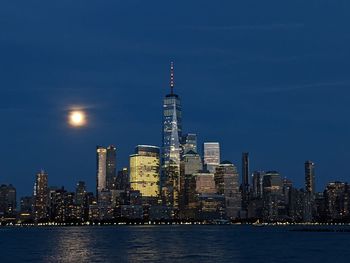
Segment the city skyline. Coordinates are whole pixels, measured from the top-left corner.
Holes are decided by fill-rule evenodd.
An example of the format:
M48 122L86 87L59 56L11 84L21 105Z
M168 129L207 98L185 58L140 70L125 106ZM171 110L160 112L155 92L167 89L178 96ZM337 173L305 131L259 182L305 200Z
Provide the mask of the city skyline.
M111 144L107 147L98 145L96 147L96 199L98 200L99 192L112 189L116 183L117 173L127 168L129 173L128 177L132 188L143 193L149 192L149 190L144 190L138 186L137 179L138 176L136 170L143 169L137 165L146 166L148 160L144 161L140 158L148 158L147 149L158 148L158 162L159 176L158 181L153 181L149 185L158 184L159 190L150 190L154 193L149 196L153 197L163 195L164 187L169 193L165 194L167 203L178 208L180 199L180 159L185 158L189 155L196 154L201 159L204 171L214 174L216 169L222 164L222 160L227 160L221 157L221 147L219 142L212 142L204 141L202 144L202 151L198 151L197 134L192 132L182 134L183 130L182 123L182 112L180 96L175 93L175 76L174 61L170 61L170 65L169 86L170 92L165 94L163 105L163 120L162 143L160 146L147 145L137 145L134 154L129 154L129 162L127 166L120 165L117 161L116 154L118 148ZM241 174L237 173L240 178L242 199L242 210L246 211L249 197L250 186L254 181L254 173L263 170L259 168L250 173L249 166L249 152L242 152ZM311 161L305 161L305 189L309 192L311 186L313 195L316 191L316 187L314 170L315 164ZM312 167L312 177L307 176L307 169L309 162ZM36 174L44 173L45 169L41 167L41 171ZM232 164L236 167L238 163L236 161ZM192 173L200 173L201 169ZM312 186L310 185L309 180L312 180ZM37 182L35 183L34 188L35 190ZM178 179L168 179L178 177ZM70 116L68 121L71 122ZM139 152L141 148L141 156ZM299 189L303 189L302 185ZM34 197L36 192L34 189Z
M177 146L176 146L179 156L174 158L180 160L180 155L186 153L181 151L182 143L185 143L189 148L193 147L193 143L191 139L195 138L196 145L195 147L197 152L197 138L199 131L195 131L198 133L190 133L194 131L188 131L182 135L182 116L181 103L176 101L180 101L180 96L174 92L175 85L174 72L174 63L172 60L170 67L170 79L169 83L170 93L165 92L163 95L165 96L163 110L163 115L165 122L167 117L165 112L169 112L172 111L177 113L173 116L174 115L169 115L170 119L168 121L170 126L169 141L173 141L172 136L176 135ZM110 143L107 147L96 145L97 153L97 169L96 186L92 186L88 185L87 187L90 191L95 187L97 193L98 193L99 175L101 172L99 162L100 151L103 150L103 158L102 162L106 166L103 169L102 174L105 174L104 179L103 185L100 189L108 189L107 185L111 185L111 181L112 175L108 175L108 168L111 164L115 168L118 163L119 170L125 167L129 169L130 165L128 160L126 165L122 164L116 162L115 154L117 149L119 150L118 146L116 147ZM217 162L214 164L209 164L215 168L207 168L210 172L214 173L215 169L221 162L221 160L226 160L230 158L221 158L221 146L219 142L208 141L202 140L202 150L198 150L198 153L202 155L203 161L203 165L207 165L206 160L207 158L211 159L214 158ZM234 160L230 159L230 161L233 161L234 165L238 165L241 171L239 174L241 183L245 180L248 174L248 185L253 181L254 171L267 171L278 170L272 167L267 169L263 169L260 167L256 167L250 171L248 162L249 162L248 156L249 152L242 152L241 161L242 161L240 165L239 160ZM297 182L301 181L299 188L301 189L305 187L305 182L306 176L301 180L300 173L296 179ZM214 153L212 149L209 150L213 156L206 157L206 152L205 147L217 147L214 151ZM111 147L114 153L114 161L109 161L113 163L108 164L108 155L111 151ZM316 187L317 185L323 187L318 181L313 179L313 184L314 192L317 191ZM177 123L176 126L176 132L172 131L174 125L174 121L180 123L179 127L179 131L177 131ZM330 177L327 183L334 182L338 182L342 180L334 178L332 181ZM171 107L178 104L180 109L177 109L177 105L175 112ZM315 165L312 161L305 161L305 165L304 169L306 169L306 163L309 162L314 166ZM162 149L165 147L160 144L157 146L150 146L153 147L158 147ZM287 178L284 174L279 171L279 172L283 178ZM167 136L163 135L162 141L165 141ZM63 183L59 184L55 184L55 186L63 186ZM175 98L175 105L170 98ZM43 166L40 171L47 171ZM121 156L120 159L124 160L126 156ZM160 173L160 181L163 181L162 176ZM12 182L4 182L2 183L13 184ZM180 172L180 163L178 163L178 168ZM88 178L87 182L91 181L91 178ZM127 158L133 155L129 154ZM160 160L161 160L166 157L161 157ZM292 177L288 177L290 179L295 179ZM303 169L302 172L307 173ZM135 148L141 145L136 145ZM162 155L163 154L167 151L163 151ZM181 117L177 117L178 114ZM191 138L191 135L195 137ZM248 167L244 167L245 164ZM218 156L214 155L218 154ZM246 160L243 158L247 158ZM170 104L167 106L165 105Z
M315 186L317 182L315 168L317 164L307 159L304 164L304 187L299 188L289 179L276 170L255 170L251 174L249 152L242 152L240 175L234 162L221 157L221 144L217 142L202 142L202 153L198 152L197 132L183 133L183 115L180 96L175 93L174 62L170 63L169 92L163 99L162 140L162 147L151 145L137 145L133 154L129 154L129 167L118 168L117 147L113 145L106 146L96 145L96 175L95 193L89 192L85 181L77 181L75 192L70 192L67 188L50 185L47 172L43 169L36 174L33 196L20 196L20 209L18 210L15 186L2 184L0 194L0 211L2 222L36 223L49 222L63 223L118 222L125 220L145 222L148 220L176 222L180 220L187 222L199 221L212 223L219 219L223 222L250 222L261 219L267 222L320 222L350 219L348 199L350 188L346 182L333 181L328 183L324 191L318 192ZM85 113L81 110L73 121L73 126L84 126Z
M202 142L202 153L197 151L198 147L197 133L183 133L183 115L180 96L175 93L174 62L170 62L169 93L165 95L163 102L162 136L162 146L140 144L136 146L134 153L129 155L129 167L118 167L117 147L113 145L105 146L97 145L95 149L96 178L95 193L89 191L84 181L78 181L74 192L69 191L65 186L56 186L49 183L47 170L41 169L36 175L32 196L22 196L17 204L15 186L2 184L0 190L0 207L1 223L71 223L80 224L120 222L149 222L197 222L209 223L222 222L239 222L250 223L262 221L266 222L284 222L293 223L346 221L350 220L350 205L347 200L350 195L350 188L347 182L329 181L323 191L316 191L316 163L307 159L304 164L304 187L295 186L291 180L276 170L258 170L250 171L250 152L242 152L241 167L241 175L236 164L222 157L220 142ZM74 123L81 123L79 118Z

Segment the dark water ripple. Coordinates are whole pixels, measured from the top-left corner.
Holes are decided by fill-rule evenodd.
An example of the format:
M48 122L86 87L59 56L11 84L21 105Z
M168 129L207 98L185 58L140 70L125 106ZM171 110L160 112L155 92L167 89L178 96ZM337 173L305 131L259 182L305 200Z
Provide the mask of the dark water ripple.
M328 262L336 260L336 262L349 262L350 254L348 247L350 243L350 233L326 232L296 232L287 227L267 227L259 228L247 226L127 226L103 227L75 227L33 228L0 228L0 263L15 262L236 262Z

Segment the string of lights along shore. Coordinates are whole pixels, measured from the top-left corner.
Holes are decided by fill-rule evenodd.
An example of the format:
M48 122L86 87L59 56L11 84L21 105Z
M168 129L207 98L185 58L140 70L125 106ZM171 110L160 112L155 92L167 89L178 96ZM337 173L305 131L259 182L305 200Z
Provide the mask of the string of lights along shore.
M222 160L220 153L220 143L216 141L205 141L200 148L197 143L197 134L193 132L184 133L182 125L182 111L180 95L176 94L174 63L171 61L170 70L169 93L165 95L163 102L163 116L161 145L137 145L134 152L129 157L129 167L118 167L118 148L113 145L96 147L90 154L96 154L96 192L89 192L84 181L77 182L74 192L49 185L49 173L42 169L35 175L33 196L20 197L20 202L17 204L16 189L12 184L0 186L0 219L2 224L14 224L64 223L79 224L125 222L199 222L205 223L270 222L350 222L350 188L347 182L330 182L320 193L315 190L315 162L308 160L304 162L304 170L305 186L299 189L277 171L249 171L249 152L243 152L239 170L234 160ZM79 127L86 122L85 114L78 109L70 114L69 121L74 126Z

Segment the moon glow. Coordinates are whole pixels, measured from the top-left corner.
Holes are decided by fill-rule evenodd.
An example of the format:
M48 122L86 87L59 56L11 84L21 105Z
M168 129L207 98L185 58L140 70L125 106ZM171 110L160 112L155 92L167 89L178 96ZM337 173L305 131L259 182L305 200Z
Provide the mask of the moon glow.
M69 113L69 124L74 127L80 127L85 126L87 121L86 120L86 116L85 112L84 112L80 110L74 110Z

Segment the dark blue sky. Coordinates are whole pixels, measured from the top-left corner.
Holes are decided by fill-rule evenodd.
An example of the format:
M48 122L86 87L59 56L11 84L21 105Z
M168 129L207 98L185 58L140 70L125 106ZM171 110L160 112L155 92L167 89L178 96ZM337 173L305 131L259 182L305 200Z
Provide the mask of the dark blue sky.
M116 1L89 1L83 0L33 1L2 1L0 5L0 137L2 149L0 156L1 164L0 183L14 183L20 195L31 194L36 171L43 167L48 171L50 185L64 185L72 191L77 180L85 180L90 190L95 189L95 145L117 145L119 168L128 164L128 156L137 144L161 144L162 97L168 92L169 62L175 60L176 92L181 96L183 105L184 131L198 133L200 142L207 140L218 140L222 145L222 156L240 166L241 151L250 151L251 169L277 170L294 181L297 186L303 186L303 162L310 158L317 163L317 186L320 191L326 182L334 180L350 180L349 166L350 64L350 4L349 0L270 1L253 0L235 1ZM74 130L66 125L67 109L75 105L83 105L89 113L90 125L86 129Z

